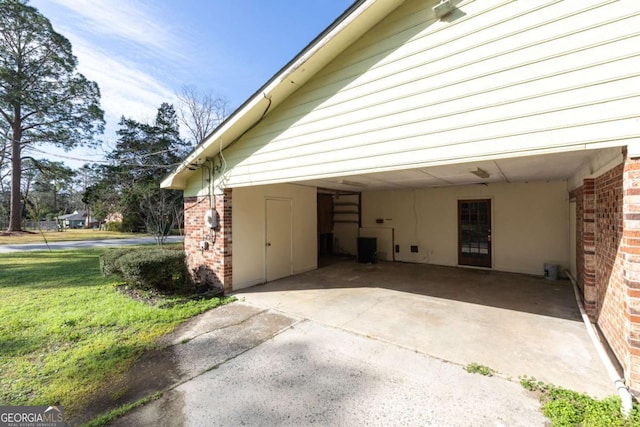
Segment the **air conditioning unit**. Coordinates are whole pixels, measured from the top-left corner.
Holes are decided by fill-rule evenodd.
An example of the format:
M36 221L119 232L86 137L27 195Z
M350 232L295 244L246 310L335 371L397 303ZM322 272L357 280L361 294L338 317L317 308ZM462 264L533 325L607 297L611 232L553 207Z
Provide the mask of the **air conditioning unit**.
M454 7L451 0L442 0L436 5L432 8L433 11L437 19L441 18L451 12L454 8Z

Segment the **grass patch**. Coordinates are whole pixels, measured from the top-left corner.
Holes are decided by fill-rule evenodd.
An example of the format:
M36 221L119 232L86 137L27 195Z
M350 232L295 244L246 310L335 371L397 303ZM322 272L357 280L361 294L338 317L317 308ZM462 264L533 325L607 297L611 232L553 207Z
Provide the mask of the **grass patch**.
M634 403L632 413L626 418L620 413L621 403L619 396L611 396L601 400L590 397L586 394L566 389L539 381L532 377L522 376L519 383L527 390L539 393L542 406L543 414L551 420L551 425L557 427L587 426L596 427L608 427L612 426L625 427L640 426L640 405Z
M133 233L113 232L88 229L70 229L63 232L51 231L43 231L45 237L48 242L67 241L99 240L144 237L149 235L142 233ZM3 235L0 232L0 245L13 244L44 243L43 235L37 230L29 233L20 233L16 235Z
M493 376L493 375L496 371L486 366L478 364L474 362L465 366L465 368L464 368L467 372L472 373L479 374L485 376Z
M0 347L2 351L0 361L0 402L6 405L65 405L66 416L73 416L102 384L120 376L142 352L153 347L157 338L169 332L179 323L188 318L224 303L230 299L177 300L173 303L160 306L152 306L129 298L116 290L114 278L101 276L98 259L104 248L91 249L0 254L0 320Z
M157 392L130 404L123 405L100 416L89 422L82 425L82 427L102 427L108 425L109 423L122 416L134 409L144 405L152 401L157 400L162 397L161 393Z

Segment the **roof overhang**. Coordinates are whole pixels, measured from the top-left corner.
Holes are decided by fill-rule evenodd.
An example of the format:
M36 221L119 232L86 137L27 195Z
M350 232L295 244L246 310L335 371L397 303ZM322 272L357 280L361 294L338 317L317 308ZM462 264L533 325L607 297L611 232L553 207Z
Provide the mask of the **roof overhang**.
M355 173L348 175L295 181L291 183L332 190L357 192L412 189L422 188L472 185L488 185L508 183L550 181L566 181L569 190L580 187L584 178L597 176L618 165L624 161L622 146L612 146L593 149L577 149L562 151L544 151L521 153L511 156L492 156L461 161L450 161L423 167L409 168L369 173Z
M161 187L171 189L184 189L190 176L194 173L193 165L200 165L208 158L212 158L240 137L254 126L270 111L276 107L334 59L338 55L404 2L404 0L357 0L348 9L244 103L228 118L198 145L176 169L162 181Z

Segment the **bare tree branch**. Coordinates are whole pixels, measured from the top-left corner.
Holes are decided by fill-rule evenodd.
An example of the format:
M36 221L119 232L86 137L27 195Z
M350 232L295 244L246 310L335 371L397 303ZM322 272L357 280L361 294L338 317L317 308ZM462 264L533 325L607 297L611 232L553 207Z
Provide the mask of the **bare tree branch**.
M229 100L223 96L217 95L211 92L203 92L193 86L183 86L180 91L176 94L179 100L178 117L180 121L187 129L194 145L201 143L211 132L225 120L228 115L229 107Z

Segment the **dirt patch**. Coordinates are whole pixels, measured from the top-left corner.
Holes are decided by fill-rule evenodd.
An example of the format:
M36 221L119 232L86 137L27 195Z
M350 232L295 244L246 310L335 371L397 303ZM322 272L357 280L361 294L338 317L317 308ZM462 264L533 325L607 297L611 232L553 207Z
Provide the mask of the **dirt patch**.
M229 304L193 317L179 326L172 332L158 339L156 348L141 355L126 371L105 383L93 396L89 397L75 417L70 420L69 425L73 426L86 422L107 411L152 395L158 392L162 393L162 398L151 402L126 415L120 420L112 424L117 426L144 425L181 425L182 399L175 394L177 386L210 371L268 340L281 331L295 323L296 320L280 314L244 304ZM157 418L162 418L162 422L156 422ZM164 416L170 414L170 419Z
M152 290L146 291L132 287L127 284L123 284L119 285L116 285L115 289L120 293L132 299L149 305L156 306L160 305L166 301L166 296Z
M215 298L219 298L224 296L222 292L216 289L212 290L202 290L198 293L186 295L165 294L156 290L144 290L136 288L127 284L122 284L115 287L118 292L134 300L153 306L164 308L169 308L177 304L182 304L192 300L198 300Z
M29 231L0 231L0 237L17 237L25 235L30 235L37 234L37 233Z
M145 353L119 378L107 384L92 397L84 408L78 411L79 415L68 421L69 425L73 426L85 423L106 412L126 404L131 403L148 396L158 391L165 391L180 379L180 374L173 346L161 349L153 350Z

